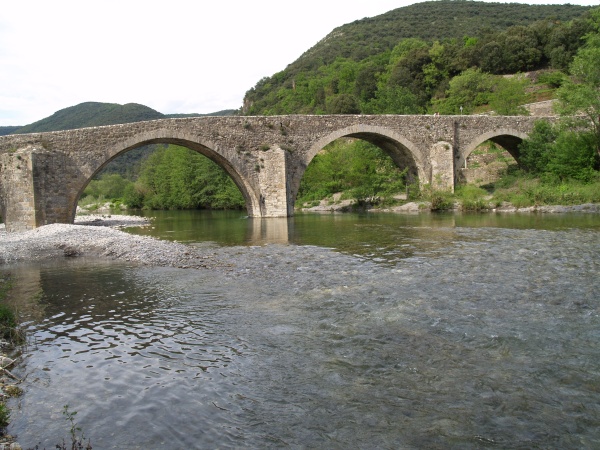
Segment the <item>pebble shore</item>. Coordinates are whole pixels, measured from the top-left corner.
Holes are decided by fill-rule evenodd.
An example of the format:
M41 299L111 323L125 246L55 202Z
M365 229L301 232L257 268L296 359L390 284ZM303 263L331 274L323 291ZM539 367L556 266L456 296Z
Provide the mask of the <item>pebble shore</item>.
M7 233L2 223L0 227L0 264L8 264L22 262L39 261L59 257L74 257L78 256L101 257L153 266L188 268L212 268L221 264L205 249L200 251L190 246L174 242L165 241L150 237L129 234L117 228L151 224L148 219L137 216L88 215L76 217L75 224L52 224L23 232Z

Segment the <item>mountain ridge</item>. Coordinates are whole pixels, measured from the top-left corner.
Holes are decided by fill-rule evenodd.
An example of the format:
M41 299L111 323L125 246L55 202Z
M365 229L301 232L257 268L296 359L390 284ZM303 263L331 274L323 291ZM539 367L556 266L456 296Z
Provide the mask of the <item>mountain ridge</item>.
M75 129L89 127L130 123L141 121L171 118L196 117L219 115L233 115L237 110L225 110L209 114L164 114L144 105L133 103L124 104L93 102L82 103L59 110L45 118L25 126L10 126L0 127L0 135L34 133Z

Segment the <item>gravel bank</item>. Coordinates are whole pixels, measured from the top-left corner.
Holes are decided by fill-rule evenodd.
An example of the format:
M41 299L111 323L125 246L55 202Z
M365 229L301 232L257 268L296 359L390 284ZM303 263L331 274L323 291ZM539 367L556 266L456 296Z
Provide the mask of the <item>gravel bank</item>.
M146 218L135 216L99 216L83 216L76 218L75 224L56 224L48 225L24 232L10 233L5 232L4 224L0 225L0 264L6 264L27 261L36 261L59 257L74 257L78 256L103 257L147 265L189 268L210 268L221 265L212 254L208 254L206 249L201 251L192 247L174 242L164 241L150 237L128 234L116 228L142 225L150 223Z

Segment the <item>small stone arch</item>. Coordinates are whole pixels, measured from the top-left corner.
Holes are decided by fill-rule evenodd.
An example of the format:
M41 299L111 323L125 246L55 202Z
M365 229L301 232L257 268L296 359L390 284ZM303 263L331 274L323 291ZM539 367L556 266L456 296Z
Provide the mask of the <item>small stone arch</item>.
M89 162L81 172L81 182L75 200L71 216L74 220L77 201L93 177L97 174L109 163L126 152L145 145L158 144L172 144L182 146L197 152L210 159L224 169L240 190L245 200L248 216L260 216L260 206L259 199L250 183L228 158L218 151L218 147L213 142L201 139L196 136L186 133L175 133L171 130L163 129L157 129L136 134L118 142L113 143L103 151L98 159Z
M295 200L300 186L300 182L306 169L317 153L330 143L342 137L350 137L364 140L384 150L399 167L408 167L410 173L421 181L425 180L429 181L430 169L429 165L421 150L413 143L399 134L385 127L357 124L331 132L313 143L307 153L301 168L291 180L291 199Z
M501 128L479 135L460 151L455 167L458 168L462 167L469 156L479 145L489 140L500 145L507 150L516 161L519 162L519 150L518 148L522 141L528 138L528 134L517 130Z

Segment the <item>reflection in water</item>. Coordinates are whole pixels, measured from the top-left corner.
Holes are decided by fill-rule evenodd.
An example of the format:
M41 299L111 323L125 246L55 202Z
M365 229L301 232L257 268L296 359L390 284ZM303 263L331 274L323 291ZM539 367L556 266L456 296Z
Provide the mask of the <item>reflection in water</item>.
M433 216L430 221L418 216L392 220L369 215L351 220L341 214L278 221L289 225L270 228L271 220L251 229L259 240L287 234L289 243L260 246L229 246L214 250L233 265L222 271L144 268L79 260L27 269L22 291L36 293L27 326L33 344L19 370L28 377L25 396L14 402L12 431L25 446L53 447L69 430L60 413L67 403L96 448L486 448L594 448L600 446L600 302L600 234L595 230L561 225L555 230L463 227L465 217ZM248 221L242 220L222 235L248 237Z
M251 230L249 234L250 236L248 240L254 245L273 244L287 244L289 241L289 229L288 229L290 221L286 218L271 218L267 219L263 218L248 218L248 229Z

